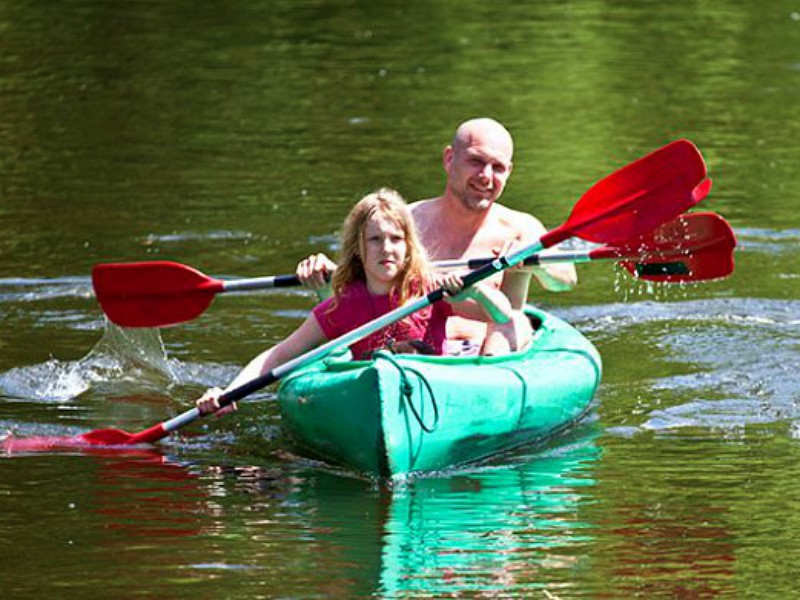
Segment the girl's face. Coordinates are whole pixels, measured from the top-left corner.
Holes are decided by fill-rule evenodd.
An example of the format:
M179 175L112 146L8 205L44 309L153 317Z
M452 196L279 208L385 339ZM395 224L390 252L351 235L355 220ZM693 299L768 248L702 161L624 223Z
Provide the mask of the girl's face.
M407 252L406 234L398 224L382 215L376 214L367 220L363 234L363 252L362 260L366 277L367 287L372 294L384 294L389 293L395 280L400 274L406 262Z

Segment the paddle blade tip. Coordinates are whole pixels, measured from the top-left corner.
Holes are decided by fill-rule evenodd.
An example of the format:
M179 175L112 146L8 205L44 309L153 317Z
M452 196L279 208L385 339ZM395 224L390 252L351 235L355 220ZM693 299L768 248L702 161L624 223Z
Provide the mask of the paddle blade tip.
M0 439L0 449L5 455L74 451L79 451L103 447L117 447L130 445L133 435L118 429L104 429L77 435L67 436L42 436L18 437L12 433L8 433Z
M695 204L699 203L707 197L710 192L713 183L711 178L706 178L697 185L692 191L692 198Z
M702 282L724 279L733 273L735 267L732 249L730 251L717 253L714 257L708 254L699 259L695 256L688 256L682 259L678 258L670 260L641 262L635 261L620 261L621 265L636 278L646 281L671 284L681 283Z

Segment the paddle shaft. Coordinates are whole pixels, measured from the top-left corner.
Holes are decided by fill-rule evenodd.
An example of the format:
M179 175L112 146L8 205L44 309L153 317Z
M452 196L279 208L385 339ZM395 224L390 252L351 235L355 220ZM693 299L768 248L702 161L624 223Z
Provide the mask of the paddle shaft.
M300 279L295 275L279 275L228 280L219 280L219 286L207 286L220 293L227 292L253 291L262 289L296 287L301 285ZM529 266L562 263L583 263L599 258L626 258L622 256L610 254L601 256L591 250L577 250L573 251L557 251L535 254L525 259L524 264ZM433 266L440 269L459 268L477 269L492 262L494 258L477 258L466 260L452 260L434 261Z
M706 168L698 149L687 140L678 140L632 163L593 185L580 199L563 225L546 233L536 242L510 255L497 258L463 277L464 289L494 274L517 265L544 248L548 248L572 237L603 244L622 244L643 234L676 217L701 200L708 191L711 182L706 179ZM291 371L323 357L338 348L350 344L443 298L446 291L440 288L419 299L400 307L344 335L279 366L243 385L223 393L219 400L220 406L225 406L278 380ZM130 444L154 441L202 416L195 408L123 441ZM103 431L85 435L95 443L103 443ZM178 317L185 319L186 315L176 311L169 322L178 322ZM117 442L129 434L122 432L114 437Z
M281 379L288 374L328 355L341 347L348 346L383 328L443 299L446 293L444 288L439 288L416 300L410 302L352 330L270 370L270 371L222 394L217 401L221 409ZM490 276L520 263L543 248L543 239L507 257L499 257L464 276L462 280L465 289ZM193 408L177 416L131 436L129 444L146 443L156 441L189 424L202 416L198 408Z

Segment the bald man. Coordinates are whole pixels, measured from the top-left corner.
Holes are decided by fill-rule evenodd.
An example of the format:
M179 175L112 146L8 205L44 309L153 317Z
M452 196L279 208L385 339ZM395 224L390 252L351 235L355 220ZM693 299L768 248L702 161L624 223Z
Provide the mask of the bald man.
M510 209L497 203L512 171L513 141L509 132L498 122L489 118L477 118L462 123L457 129L452 142L443 150L443 164L446 175L446 187L441 196L412 203L410 208L422 242L431 260L465 260L505 254L531 244L547 231L542 223L531 215ZM491 354L499 355L524 348L531 338L531 326L520 310L527 300L531 276L535 275L544 288L551 291L567 291L578 283L575 268L570 264L552 264L545 266L526 267L519 266L494 276L487 280L505 293L514 308L514 317L506 324L477 322L453 316L447 322L448 353L452 355ZM318 253L298 264L297 275L306 286L319 291L325 287L326 277L336 265L324 255Z
M542 223L531 215L510 209L498 203L512 170L513 142L510 134L499 122L489 118L479 118L464 122L457 129L452 143L443 150L443 165L447 176L445 190L441 196L411 204L411 210L421 238L431 260L468 259L504 254L531 244L547 231ZM522 348L530 338L530 326L520 314L508 324L491 324L487 333L486 325L454 317L448 321L448 339L452 341L451 354L470 353L484 338L483 353L500 354ZM492 280L508 297L515 309L521 309L527 299L531 275L535 275L544 288L553 291L567 291L578 283L575 268L570 264L552 264L545 266L515 268L494 276Z

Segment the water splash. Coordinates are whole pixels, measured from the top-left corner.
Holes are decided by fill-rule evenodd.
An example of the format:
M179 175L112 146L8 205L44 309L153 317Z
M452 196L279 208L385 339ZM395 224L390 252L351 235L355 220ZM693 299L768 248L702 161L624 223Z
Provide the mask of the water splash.
M93 294L90 279L86 277L61 277L57 278L0 278L0 302L5 303L19 302L17 303L43 301L66 298L92 298Z
M131 382L139 384L144 380L162 385L177 381L174 365L167 357L159 331L155 329L122 329L108 322L103 335L89 354L77 361L63 361L55 359L36 365L14 368L0 376L0 392L12 398L58 403L69 402L97 385Z

